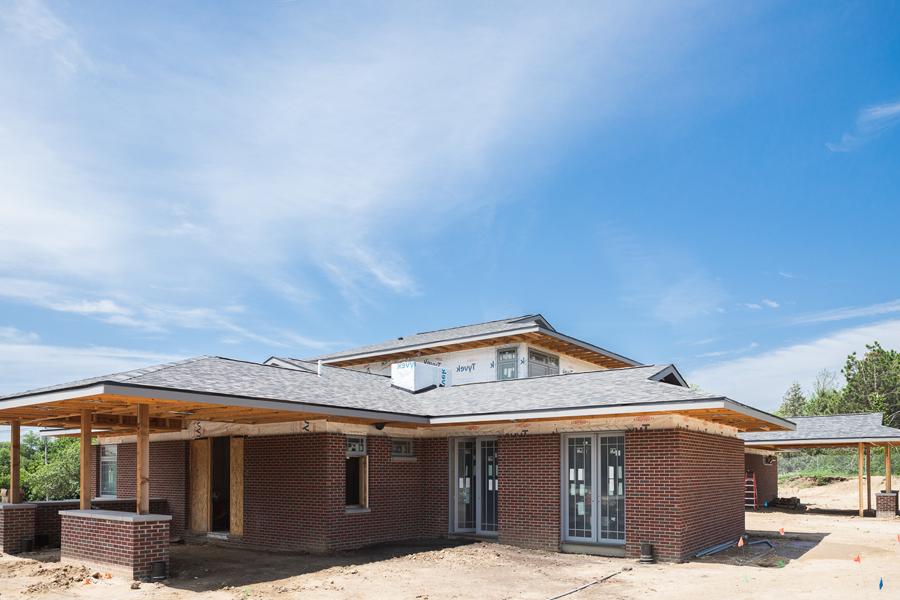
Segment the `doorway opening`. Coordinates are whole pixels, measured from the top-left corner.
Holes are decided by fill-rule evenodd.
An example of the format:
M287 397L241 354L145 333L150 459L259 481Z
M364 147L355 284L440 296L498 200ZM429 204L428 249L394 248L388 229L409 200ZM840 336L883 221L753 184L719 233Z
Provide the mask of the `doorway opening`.
M473 533L486 536L496 536L498 529L498 485L499 481L497 443L496 438L461 438L454 441L453 480L453 505L454 531L460 533Z
M230 526L230 437L218 437L212 439L211 474L211 525L210 530L214 532L229 532Z

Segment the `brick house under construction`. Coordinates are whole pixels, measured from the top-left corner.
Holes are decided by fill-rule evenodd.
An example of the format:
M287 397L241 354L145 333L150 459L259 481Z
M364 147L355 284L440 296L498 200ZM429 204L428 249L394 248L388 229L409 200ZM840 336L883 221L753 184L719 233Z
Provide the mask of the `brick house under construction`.
M12 424L14 463L20 425L76 429L82 439L81 499L67 503L21 503L17 482L12 482L12 501L0 509L0 540L6 553L36 543L61 543L63 558L117 567L136 576L147 575L152 563L166 563L168 540L198 534L257 548L322 552L424 537L471 536L534 548L635 557L648 541L658 559L678 561L705 547L735 538L744 532L744 446L738 432L791 430L793 423L731 400L691 389L673 365L645 365L556 331L541 315L533 315L407 336L310 360L273 357L262 363L203 357L2 397L0 420ZM128 540L112 549L103 543L104 535Z

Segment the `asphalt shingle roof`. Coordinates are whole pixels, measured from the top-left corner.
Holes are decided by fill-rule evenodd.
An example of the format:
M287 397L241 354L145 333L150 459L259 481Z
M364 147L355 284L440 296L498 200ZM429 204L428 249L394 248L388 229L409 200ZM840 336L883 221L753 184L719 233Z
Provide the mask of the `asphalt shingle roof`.
M382 351L390 351L422 344L428 344L480 335L501 334L507 331L513 331L530 326L541 325L549 326L550 330L555 331L541 315L527 315L517 317L430 331L417 333L400 337L383 342L349 349L316 357L316 359L327 360L335 358Z
M317 376L314 363L306 363L306 371L216 357L203 356L196 358L64 384L0 398L0 410L5 399L106 382L209 394L215 394L422 416L440 416L635 404L721 398L687 388L649 379L666 367L655 365L522 379L452 386L415 394L393 387L390 378L342 368L323 366L322 377Z
M796 424L796 431L781 431L746 433L739 434L746 442L761 443L765 442L782 443L831 439L844 439L851 441L855 439L882 438L900 438L900 429L884 426L882 412L874 413L833 415L827 416L792 417L788 419Z

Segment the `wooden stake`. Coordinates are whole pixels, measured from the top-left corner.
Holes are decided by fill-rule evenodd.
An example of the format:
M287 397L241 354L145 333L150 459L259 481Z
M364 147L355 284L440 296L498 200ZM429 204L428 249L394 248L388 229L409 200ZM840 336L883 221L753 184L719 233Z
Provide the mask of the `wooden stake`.
M80 456L80 509L87 510L91 508L92 493L91 486L91 466L90 462L91 450L91 438L92 414L90 410L82 410L81 415Z
M136 471L136 510L138 514L149 514L150 485L149 468L149 406L145 404L139 404L137 408Z
M859 512L859 516L863 517L865 513L863 473L864 473L864 443L858 443L858 490Z
M892 491L891 476L891 446L887 444L884 448L885 466L885 491L889 493Z
M20 424L19 420L12 420L10 423L10 483L9 498L11 503L15 504L21 502L20 471Z

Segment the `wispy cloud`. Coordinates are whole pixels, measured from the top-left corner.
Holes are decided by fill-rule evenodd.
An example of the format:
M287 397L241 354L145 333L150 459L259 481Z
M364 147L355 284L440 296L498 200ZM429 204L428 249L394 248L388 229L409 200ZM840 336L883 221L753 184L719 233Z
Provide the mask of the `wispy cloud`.
M894 313L900 312L900 298L898 300L858 307L847 307L814 313L797 318L793 321L798 324L830 322L869 317L876 317Z
M900 102L893 102L868 107L860 111L856 120L856 129L852 132L843 134L840 142L826 144L827 148L834 152L846 152L856 149L861 145L900 123Z
M840 371L849 353L865 351L865 345L877 340L886 347L900 348L900 320L889 320L883 322L841 330L808 342L790 345L754 356L743 357L698 368L688 374L688 380L699 385L704 389L724 394L736 400L771 411L777 409L786 390L795 381L810 384L822 369Z
M457 227L494 196L474 192L504 164L547 137L609 118L622 100L646 82L633 73L661 73L673 56L689 47L697 32L682 9L662 3L650 6L575 4L555 12L542 3L479 7L477 18L463 19L437 8L401 9L379 4L348 18L343 9L303 4L268 5L242 26L242 39L208 26L206 17L186 8L174 32L150 4L117 15L119 27L81 27L64 19L63 8L33 0L21 0L2 23L17 34L0 38L0 245L0 275L54 281L73 291L68 305L45 306L132 328L172 327L198 322L245 340L257 334L211 305L210 298L265 294L298 306L324 301L336 289L350 306L380 305L385 298L426 292L403 248L419 248L421 232ZM678 320L695 311L706 281L689 277L685 285L672 281L659 300L659 317ZM129 27L129 17L144 31L136 51L110 32Z
M48 385L111 373L177 360L184 357L178 355L110 347L77 347L40 344L26 333L23 339L5 339L0 334L0 393L13 393Z
M796 279L797 275L793 273L786 271L778 271L778 275L783 278L788 279Z
M751 342L751 343L740 348L712 351L699 354L696 357L703 358L720 357L724 356L742 354L749 352L759 347L758 342Z
M779 308L780 304L772 299L765 298L757 302L751 302L740 304L745 308L752 310L760 310L764 308L775 309Z

